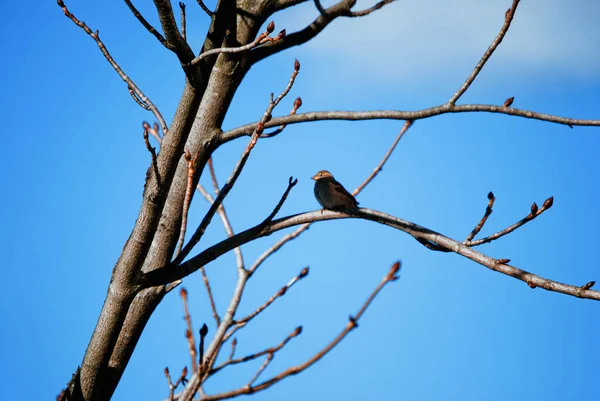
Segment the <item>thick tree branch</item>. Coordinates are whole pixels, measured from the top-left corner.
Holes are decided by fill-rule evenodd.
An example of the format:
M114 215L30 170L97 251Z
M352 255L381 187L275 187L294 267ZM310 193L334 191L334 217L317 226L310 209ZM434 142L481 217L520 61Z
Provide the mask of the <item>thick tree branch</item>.
M166 41L165 46L176 54L182 65L188 64L194 57L194 53L181 34L178 28L171 4L170 0L153 0L158 13L161 26L165 35Z
M261 119L256 125L250 140L224 186L219 193L198 227L186 245L173 263L175 265L179 264L189 253L200 240L219 207L237 180L250 155L250 153L254 147L258 139L263 132L264 123L271 118L272 112L282 99L288 94L292 87L300 68L300 63L295 59L294 66L294 70L286 87L276 99L271 100Z

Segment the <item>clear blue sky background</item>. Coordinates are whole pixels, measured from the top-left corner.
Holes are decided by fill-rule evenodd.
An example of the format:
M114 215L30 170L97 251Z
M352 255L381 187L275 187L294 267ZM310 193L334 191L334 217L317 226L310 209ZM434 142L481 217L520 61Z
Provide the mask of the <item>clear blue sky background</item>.
M557 400L598 398L599 303L531 288L455 255L429 252L405 234L361 220L320 223L275 255L251 280L240 314L248 313L268 298L304 266L311 265L310 275L239 335L238 356L277 344L299 324L305 332L276 357L263 378L304 360L338 333L396 259L404 260L403 277L378 296L357 330L319 364L255 397L262 400L365 400ZM53 1L35 3L9 2L3 6L1 30L3 138L1 163L4 179L1 240L5 288L0 299L2 374L3 399L53 399L80 363L104 299L111 270L137 217L149 155L143 144L141 122L154 119L131 100L125 86L101 55L93 41L63 15ZM462 240L482 216L490 189L498 199L483 234L490 234L526 216L533 200L540 204L553 194L555 207L513 234L479 249L492 257L510 258L516 266L556 280L578 285L600 278L598 256L600 129L568 127L498 115L462 114L417 121L380 175L359 197L361 205L393 214ZM294 57L302 62L301 75L277 115L288 113L295 96L303 96L303 110L416 109L444 103L462 83L498 31L511 0L401 1L368 18L338 21L312 44L282 53L253 68L240 88L225 122L226 129L257 119L266 107L269 92L280 92L289 78ZM499 104L514 95L516 107L580 118L600 118L600 6L593 0L560 1L523 0L508 36L462 101ZM226 204L236 231L259 222L278 200L291 174L300 180L280 214L317 209L309 176L326 167L351 190L371 172L401 127L402 122L328 122L290 126L277 138L260 142ZM122 1L92 2L69 0L70 10L99 32L115 59L171 120L184 79L175 58L138 24ZM162 400L168 393L163 368L176 372L189 363L180 298L172 293L153 315L115 395L115 400ZM235 271L233 255L227 255L208 267L221 313L232 290ZM185 279L196 329L205 321L215 331L199 275ZM220 373L205 386L209 394L244 385L262 361ZM275 19L278 29L297 30L317 15L311 2ZM214 160L222 183L247 141L242 138L218 150ZM188 2L189 38L196 51L208 22L192 0ZM275 235L243 249L249 263L280 236ZM191 209L191 224L197 224L208 205L198 196ZM217 220L203 242L204 247L224 237ZM150 2L135 1L149 20L159 26Z

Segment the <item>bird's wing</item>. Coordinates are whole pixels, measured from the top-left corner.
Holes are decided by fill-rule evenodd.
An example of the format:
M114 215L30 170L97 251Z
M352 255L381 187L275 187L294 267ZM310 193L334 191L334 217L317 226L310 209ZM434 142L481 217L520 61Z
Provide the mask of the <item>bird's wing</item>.
M342 194L345 197L353 200L356 205L360 204L359 203L352 194L347 191L340 183L334 180L333 183L333 189L338 192Z

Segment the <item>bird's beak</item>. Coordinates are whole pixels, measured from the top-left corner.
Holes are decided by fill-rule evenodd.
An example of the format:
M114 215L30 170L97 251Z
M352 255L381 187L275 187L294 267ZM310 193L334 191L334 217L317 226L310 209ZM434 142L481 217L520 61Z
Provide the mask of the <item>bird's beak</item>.
M317 178L316 179L317 176L316 175L311 177L312 180L316 180Z

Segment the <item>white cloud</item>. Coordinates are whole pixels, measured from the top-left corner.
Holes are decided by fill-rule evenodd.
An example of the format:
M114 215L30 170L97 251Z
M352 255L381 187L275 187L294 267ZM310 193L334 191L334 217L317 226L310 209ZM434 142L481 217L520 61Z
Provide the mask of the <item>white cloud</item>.
M497 34L504 21L504 14L511 4L511 0L399 0L366 17L353 19L343 18L334 21L322 34L299 51L337 61L351 68L353 74L369 75L373 78L392 79L397 82L426 77L444 79L459 72L463 75L473 67ZM517 71L530 75L542 74L575 75L587 78L600 76L600 3L596 0L522 0L511 28L486 68L496 71ZM318 15L314 5L310 3L292 9L277 18L278 27L286 27L290 33L302 28ZM375 2L359 1L355 9L364 8Z

